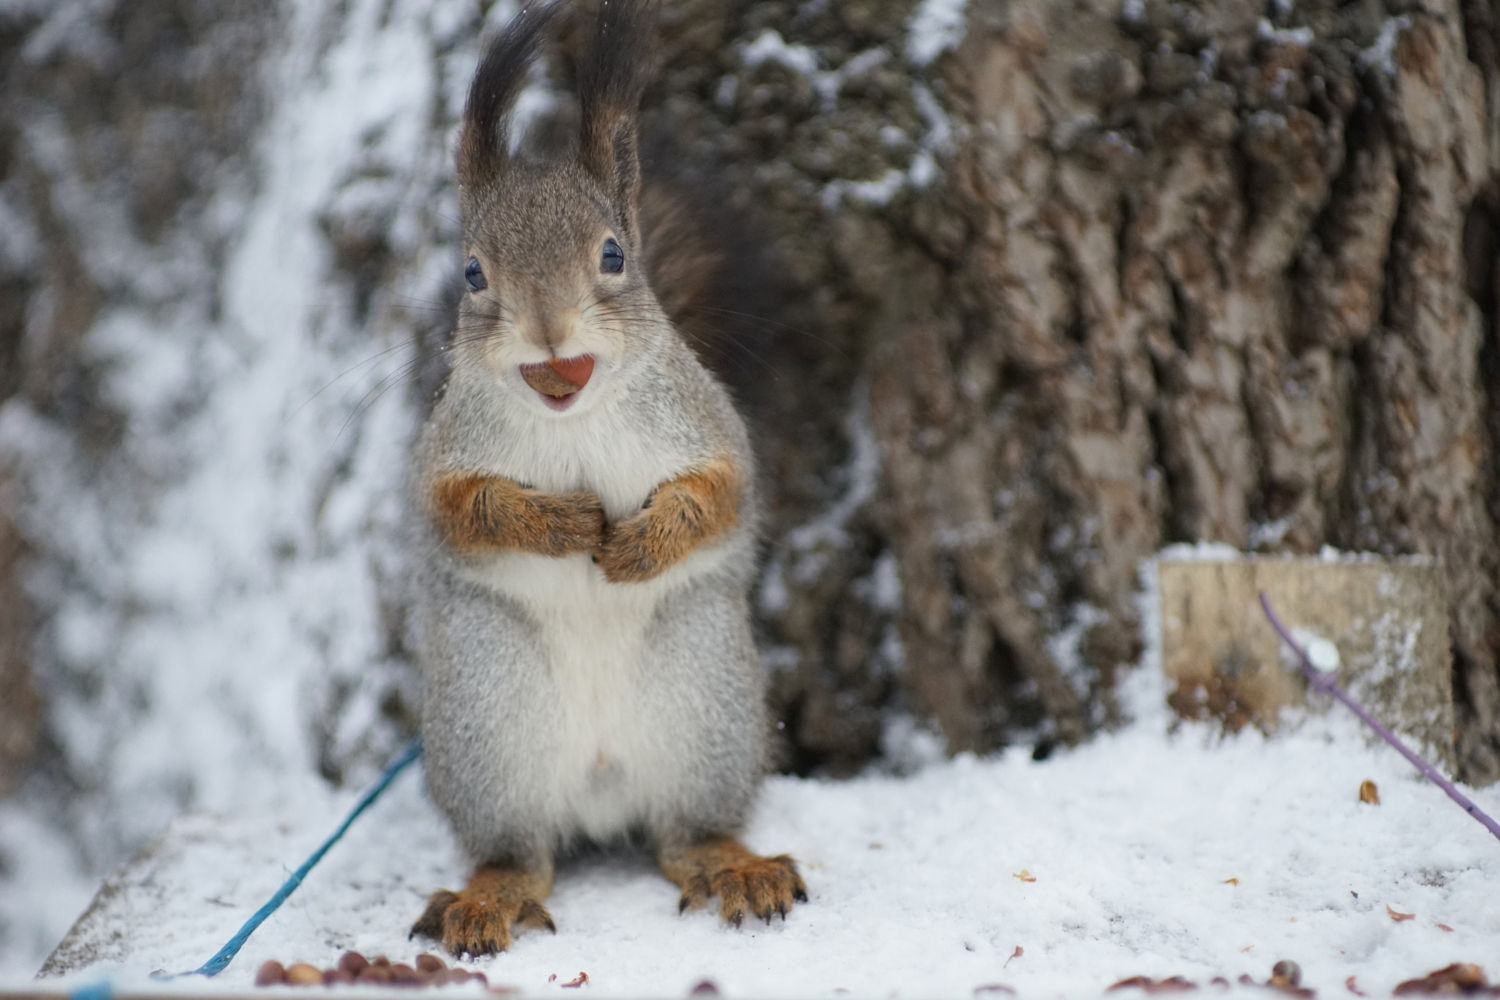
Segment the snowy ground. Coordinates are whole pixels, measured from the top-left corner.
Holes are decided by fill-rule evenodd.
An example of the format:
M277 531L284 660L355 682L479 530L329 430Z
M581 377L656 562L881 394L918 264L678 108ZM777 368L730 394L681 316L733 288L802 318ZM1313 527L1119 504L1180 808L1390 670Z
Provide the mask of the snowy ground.
M1500 933L1500 844L1386 747L1368 744L1352 720L1336 714L1304 718L1273 740L1252 733L1224 739L1196 726L1167 735L1165 713L1152 709L1129 728L1038 764L1019 751L991 759L931 760L909 777L873 775L846 782L776 778L769 783L747 839L757 850L793 853L802 864L812 898L782 922L733 930L708 913L676 914L677 891L641 856L585 858L562 869L550 905L559 933L523 932L509 953L477 964L495 982L542 994L587 971L589 991L616 996L681 996L706 978L730 996L967 995L979 986L1002 984L1025 996L1093 995L1129 976L1264 979L1281 958L1299 962L1306 986L1348 996L1347 979L1373 996L1451 962L1493 960ZM310 801L288 815L181 820L156 854L125 873L85 934L104 958L67 979L73 984L109 976L117 986L145 985L148 972L195 968L221 944L335 824L353 796ZM332 965L345 948L410 961L426 944L405 939L427 891L462 881L463 862L412 773L402 777L215 983L243 990L266 958ZM1473 793L1483 809L1500 813L1500 786ZM1360 804L1358 787L1367 778L1379 787L1380 805Z

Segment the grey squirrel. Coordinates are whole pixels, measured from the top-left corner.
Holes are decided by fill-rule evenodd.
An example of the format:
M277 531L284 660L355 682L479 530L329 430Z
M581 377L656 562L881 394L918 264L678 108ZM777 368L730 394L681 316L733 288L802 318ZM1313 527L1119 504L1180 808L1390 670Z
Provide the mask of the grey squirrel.
M718 897L721 917L737 926L747 912L768 920L808 897L793 859L752 854L737 838L766 765L768 739L761 669L751 635L748 600L760 508L747 429L728 396L668 319L646 279L637 111L648 77L647 10L633 0L604 0L578 74L580 125L576 153L539 163L510 152L510 113L558 4L524 8L487 49L468 92L457 157L466 280L446 386L417 442L410 514L417 574L413 600L415 650L425 685L422 726L428 787L477 866L464 890L434 892L411 933L436 938L454 955L484 955L508 948L515 926L556 927L545 907L557 855L573 844L642 835L664 874L681 888L680 911Z

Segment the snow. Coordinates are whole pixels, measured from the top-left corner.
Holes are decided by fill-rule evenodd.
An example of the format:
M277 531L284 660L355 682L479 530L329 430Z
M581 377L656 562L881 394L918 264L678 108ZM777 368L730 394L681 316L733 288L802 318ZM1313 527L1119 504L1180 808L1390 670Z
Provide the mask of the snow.
M1324 673L1337 670L1340 664L1340 656L1336 646L1330 641L1321 637L1315 637L1306 642L1305 649L1309 661L1313 668Z
M641 854L622 849L565 863L548 904L559 933L522 932L508 953L472 964L497 982L541 995L585 970L591 993L613 996L683 995L706 978L729 996L964 995L985 984L1002 984L1025 996L1092 996L1127 976L1264 979L1281 958L1298 962L1306 985L1343 994L1348 976L1373 995L1453 961L1483 961L1500 931L1492 887L1500 876L1500 845L1387 748L1367 745L1347 715L1307 715L1274 740L1250 732L1227 738L1193 725L1168 735L1159 679L1143 670L1128 685L1137 721L1088 745L1035 762L1022 750L942 761L932 740L913 726L888 737L893 755L916 768L908 777L874 772L845 781L770 779L746 838L758 851L791 853L799 860L812 897L784 920L730 929L707 911L676 915L677 892ZM145 988L153 969L184 970L200 965L337 821L352 796L308 796L294 812L179 820L157 853L124 874L88 936L106 945L106 961L71 973L65 986L107 977L119 988ZM212 986L243 989L266 958L332 965L344 948L408 961L433 943L405 939L427 891L461 881L464 862L413 775L403 775ZM1482 807L1500 811L1500 787L1474 792ZM1380 805L1358 802L1363 780L1377 783Z
M820 572L830 550L845 546L848 542L847 524L878 491L881 457L870 416L867 379L860 378L852 389L845 428L850 447L849 461L840 474L845 488L835 500L814 519L787 532L783 541L769 557L757 594L758 605L772 612L784 608L788 599L785 581L787 577L800 581L810 580Z
M863 181L835 180L826 185L822 194L822 204L830 212L836 211L842 201L847 198L857 203L872 206L882 206L888 204L898 191L906 184L909 175L904 171L890 168L877 178Z
M814 79L818 77L821 71L816 53L806 46L788 44L778 31L768 28L743 48L742 59L746 67L755 67L769 62L781 65L795 73Z
M1396 77L1395 51L1400 35L1411 27L1412 21L1408 15L1403 14L1387 18L1383 23L1376 40L1371 46L1361 52L1359 58L1363 65L1376 68L1388 78Z
M1304 26L1293 28L1281 28L1273 26L1267 18L1259 18L1257 25L1257 36L1259 40L1273 43L1307 47L1313 43L1315 36L1311 28Z
M913 13L908 24L907 57L916 67L924 67L932 63L944 52L956 46L963 37L965 11L969 0L922 0Z

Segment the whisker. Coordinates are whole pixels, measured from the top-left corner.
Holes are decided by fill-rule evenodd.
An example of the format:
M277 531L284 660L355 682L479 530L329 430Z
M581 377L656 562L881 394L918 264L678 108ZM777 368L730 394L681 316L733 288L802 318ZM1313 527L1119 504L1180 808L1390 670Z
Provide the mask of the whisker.
M391 346L377 352L346 368L320 386L297 406L286 419L290 420L301 414L303 410L335 385L356 372L378 362L392 354L410 348L410 342L403 342Z

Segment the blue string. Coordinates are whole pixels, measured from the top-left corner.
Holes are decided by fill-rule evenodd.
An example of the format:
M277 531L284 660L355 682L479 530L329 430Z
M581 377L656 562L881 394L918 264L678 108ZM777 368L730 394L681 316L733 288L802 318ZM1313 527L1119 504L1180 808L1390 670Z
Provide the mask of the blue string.
M112 984L107 980L101 980L75 989L68 994L70 1000L111 1000L113 993Z
M420 756L422 749L421 737L412 740L386 769L379 779L364 793L340 825L284 883L277 891L239 930L220 950L197 969L169 976L161 975L152 978L170 979L188 975L200 975L211 977L222 971L235 957L252 934L292 893L324 855L344 834L361 813L383 793L397 775Z

